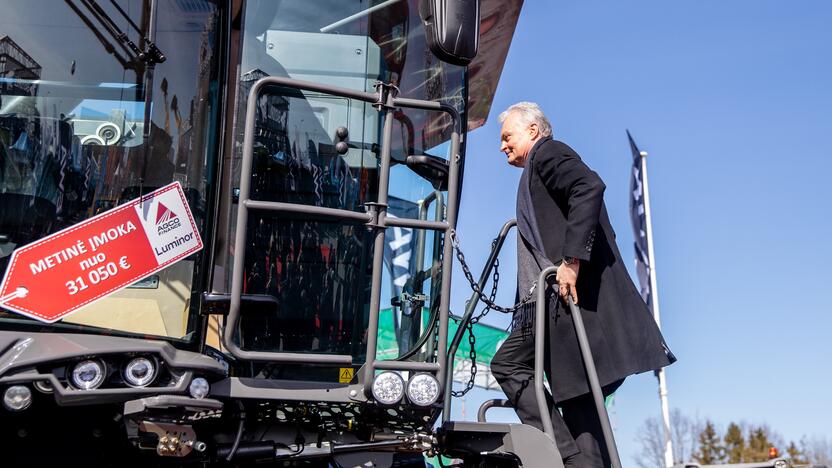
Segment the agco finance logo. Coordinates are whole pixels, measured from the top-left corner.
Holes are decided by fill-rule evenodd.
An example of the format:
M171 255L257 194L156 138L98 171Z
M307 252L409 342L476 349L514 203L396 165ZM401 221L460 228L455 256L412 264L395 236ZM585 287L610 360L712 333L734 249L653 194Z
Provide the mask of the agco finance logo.
M157 209L156 224L158 234L161 235L169 232L181 226L181 222L179 218L175 213L160 202Z

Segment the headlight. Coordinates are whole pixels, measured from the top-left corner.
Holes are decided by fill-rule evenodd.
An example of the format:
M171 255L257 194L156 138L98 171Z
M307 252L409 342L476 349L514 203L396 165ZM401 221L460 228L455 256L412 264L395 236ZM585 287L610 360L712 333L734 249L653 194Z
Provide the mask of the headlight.
M402 378L398 373L388 371L380 374L375 377L373 382L372 391L374 398L379 402L383 404L390 405L397 403L402 399L404 392L404 382Z
M15 385L6 389L4 393L3 404L8 410L15 411L21 411L29 407L32 401L32 393L30 389L23 385Z
M436 378L429 374L422 373L414 376L410 379L407 385L407 395L410 402L419 406L427 406L435 402L439 395L439 384Z
M50 381L44 380L38 380L33 383L34 387L39 391L46 394L50 394L54 392L54 389Z
M151 383L156 378L156 365L152 360L145 357L137 357L128 362L124 370L124 378L127 384L133 387L144 387Z
M71 374L71 382L74 387L83 390L91 390L97 388L103 383L105 376L105 368L102 362L95 360L88 360L81 362L74 367Z
M189 386L189 391L191 396L196 399L201 399L206 397L210 391L210 387L208 382L205 378L201 377L195 377L191 382Z

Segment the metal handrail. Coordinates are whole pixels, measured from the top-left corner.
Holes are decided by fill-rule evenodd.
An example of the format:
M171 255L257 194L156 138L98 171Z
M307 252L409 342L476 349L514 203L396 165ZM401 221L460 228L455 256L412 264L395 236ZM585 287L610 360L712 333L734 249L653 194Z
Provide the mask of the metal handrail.
M486 413L489 409L494 408L513 408L510 401L506 399L491 399L484 401L478 410L477 417L477 422L486 422Z
M557 272L557 266L551 266L541 271L537 281L537 301L535 309L535 341L534 388L544 433L554 441L554 432L545 392L544 381L545 346L546 302L547 279ZM611 427L608 413L604 404L604 399L580 309L569 296L567 302L572 318L594 401L613 468L621 468L621 462ZM516 226L516 220L510 220L504 225L496 239L479 280L479 290L483 289L510 229ZM467 326L479 301L479 294L474 292L467 304L466 310L461 320L448 352L448 358L452 360ZM492 407L511 407L507 400L489 400L482 405L478 412L478 422L485 422L485 412ZM443 422L450 421L451 399L450 386L451 372L446 375L446 389L443 414Z
M479 281L479 289L483 290L496 262L504 242L511 229L517 225L516 219L513 219L506 222L501 229L492 247L492 249L482 271ZM448 362L452 362L467 327L479 302L479 295L475 291L467 303L466 309L459 323L447 354L448 358ZM450 420L452 397L450 389L452 385L452 372L448 372L445 379L445 386L446 392L444 396L443 423Z
M256 210L283 212L298 212L315 216L362 221L375 231L369 325L363 379L365 394L370 396L374 370L394 366L387 361L376 361L376 354L385 235L387 226L398 226L443 231L447 239L455 227L458 207L459 175L462 159L460 152L460 142L463 126L456 108L444 103L395 97L391 85L380 85L376 94L282 77L264 77L254 83L249 93L246 111L240 187L235 243L238 249L234 257L230 306L224 334L224 345L233 356L243 360L281 362L297 362L301 356L291 353L248 351L241 349L234 340L239 325L244 271L246 237L249 211ZM280 86L350 98L370 103L385 114L381 146L378 199L366 214L330 208L250 200L250 180L252 172L255 116L259 94L266 86ZM445 222L393 218L387 219L387 207L392 137L393 111L397 106L446 113L452 119L451 148L448 195L449 204ZM445 242L443 254L439 324L439 347L444 350L447 345L452 248L451 242ZM347 355L303 354L303 362L325 364L352 365L352 357ZM443 381L447 372L447 359L445 353L440 353L436 363L424 363L419 369L436 372L437 379ZM400 363L398 368L411 367L416 363Z
M608 413L604 404L604 398L593 359L580 308L573 301L570 295L567 299L581 352L594 401L613 468L621 468L621 463L611 426ZM535 319L535 392L541 419L545 433L554 439L554 433L550 413L545 396L545 391L543 383L544 375L545 332L546 314L546 282L551 275L556 274L557 266L550 266L542 271L538 278L537 299Z

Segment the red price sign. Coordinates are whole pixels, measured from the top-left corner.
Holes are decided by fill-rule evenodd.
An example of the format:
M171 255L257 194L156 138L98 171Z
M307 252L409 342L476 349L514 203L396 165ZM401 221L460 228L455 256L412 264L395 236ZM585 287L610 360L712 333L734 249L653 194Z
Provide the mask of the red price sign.
M54 322L86 305L124 288L145 277L202 249L203 245L180 184L176 182L160 189L16 250L12 254L7 271L0 286L0 307L46 322Z

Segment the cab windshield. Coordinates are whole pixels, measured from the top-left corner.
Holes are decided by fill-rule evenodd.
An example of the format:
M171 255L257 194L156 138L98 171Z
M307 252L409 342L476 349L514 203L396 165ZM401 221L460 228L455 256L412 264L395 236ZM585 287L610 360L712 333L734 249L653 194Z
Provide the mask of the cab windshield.
M321 0L247 1L244 14L233 159L230 163L230 199L238 186L246 103L252 83L265 76L278 76L371 92L380 82L393 85L399 96L448 103L464 114L465 68L440 62L427 47L416 0ZM241 347L254 350L352 355L354 364L365 361L373 258L373 232L360 222L319 220L292 213L251 212L246 245L219 250L214 285L220 292L230 290L233 255L245 248L244 295L273 297L273 309L244 314L241 319ZM251 195L253 199L307 205L362 212L378 198L382 114L372 104L316 92L304 92L288 88L272 88L258 96ZM442 234L434 231L394 227L386 231L385 269L382 288L378 356L383 359L432 356L433 340L418 344L427 332L427 317L438 311ZM446 114L415 110L395 110L388 216L444 220L447 181L423 168L446 159L452 127ZM236 203L227 206L227 239L234 239ZM337 143L346 141L348 148L342 153L337 150Z
M64 1L28 1L0 0L0 129L0 272L5 271L11 251L177 180L182 185L199 230L204 234L215 136L211 123L216 114L218 6L207 0L160 0ZM202 254L196 254L68 316L48 327L188 340L196 327L192 318L195 285L201 282L199 263ZM31 319L0 309L0 328L35 323ZM153 44L166 58L154 68L138 52L150 50Z

